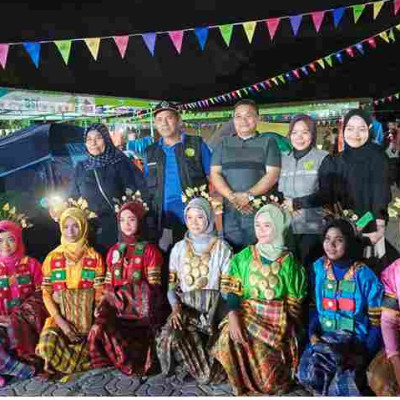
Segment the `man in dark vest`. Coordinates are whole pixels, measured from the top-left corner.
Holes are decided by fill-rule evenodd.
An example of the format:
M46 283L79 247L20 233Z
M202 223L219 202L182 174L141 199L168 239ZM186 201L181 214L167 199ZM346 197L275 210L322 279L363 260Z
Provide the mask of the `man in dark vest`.
M224 198L223 225L224 237L237 252L250 244L254 244L256 240L254 229L254 211L250 204L254 197L266 194L273 189L279 178L281 162L279 149L273 135L262 135L256 132L259 116L259 112L257 104L251 100L240 100L234 107L234 124L236 135L223 138L221 143L214 148L212 160L211 175L211 181L217 190Z
M200 137L189 136L181 130L182 119L175 105L167 101L163 101L157 105L154 111L154 121L156 129L161 138L155 143L146 148L144 160L144 171L151 198L151 205L156 218L158 238L163 237L160 246L166 250L166 242L175 242L182 239L185 231L184 212L184 205L182 201L182 192L189 187L198 187L204 184L208 184L207 177L209 173L211 161L211 151Z

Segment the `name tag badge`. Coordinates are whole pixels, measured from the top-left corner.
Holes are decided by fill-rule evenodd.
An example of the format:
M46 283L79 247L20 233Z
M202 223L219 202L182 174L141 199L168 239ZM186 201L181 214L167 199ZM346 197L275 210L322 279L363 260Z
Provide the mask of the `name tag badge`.
M150 167L150 166L154 166L158 163L154 162L150 162L152 163L147 163L147 166Z

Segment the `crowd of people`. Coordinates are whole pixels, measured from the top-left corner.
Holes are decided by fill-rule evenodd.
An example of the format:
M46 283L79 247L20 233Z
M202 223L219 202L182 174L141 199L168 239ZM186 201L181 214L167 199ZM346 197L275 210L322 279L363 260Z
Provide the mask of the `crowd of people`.
M258 133L259 109L252 100L242 100L235 104L233 121L236 134L223 137L212 152L201 138L184 134L176 105L164 101L155 108L154 121L160 139L146 148L143 174L112 142L106 125L94 124L84 132L88 159L78 164L65 201L49 210L59 225L62 243L49 253L42 264L25 254L21 228L27 225L27 218L8 203L1 206L0 241L0 384L5 385L9 377L27 378L39 373L56 379L93 368L114 366L126 375L145 376L158 372L188 374L204 385L229 380L235 394L285 394L297 381L315 395L364 395L371 389L378 395L400 395L400 259L390 263L385 255L385 229L391 197L388 160L382 148L372 142L372 118L367 112L358 109L348 112L343 121L344 150L335 157L317 148L316 122L305 114L294 116L289 127L290 152L281 152L273 133ZM215 229L222 209L222 229Z

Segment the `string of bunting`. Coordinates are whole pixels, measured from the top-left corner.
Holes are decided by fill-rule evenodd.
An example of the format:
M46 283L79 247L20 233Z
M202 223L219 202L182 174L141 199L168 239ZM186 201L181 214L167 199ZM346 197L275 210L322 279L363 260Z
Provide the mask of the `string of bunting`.
M332 69L334 60L342 65L345 56L351 58L355 58L356 54L365 55L365 45L369 45L370 49L376 49L378 43L377 39L380 38L386 43L394 43L396 39L394 32L396 28L400 32L400 24L397 24L359 42L315 60L300 67L253 84L233 91L216 96L188 103L182 104L178 107L182 110L191 110L207 108L211 106L239 100L240 98L271 89L276 86L280 86L303 78L311 73L317 72L317 68L324 70L329 67Z
M337 8L315 11L294 15L290 15L272 18L226 24L166 31L139 33L115 36L107 36L88 38L79 38L63 40L46 40L34 42L0 43L0 64L5 70L10 47L15 46L23 46L30 57L34 65L39 68L41 49L41 45L53 43L57 48L65 64L68 65L70 59L72 42L84 41L94 60L97 62L101 41L109 39L114 40L119 53L123 60L125 57L130 38L141 36L146 47L153 57L155 53L156 40L158 35L168 35L178 54L181 54L183 41L185 33L194 32L201 50L205 50L210 29L218 29L227 47L229 47L232 39L233 30L234 26L241 26L245 33L249 43L252 43L255 31L258 24L266 25L271 41L274 39L277 30L283 20L288 20L294 36L297 36L304 17L308 16L312 21L316 31L319 32L325 17L328 13L332 14L334 28L338 27L343 19L346 10L351 10L353 15L352 21L356 24L368 5L373 7L373 19L375 20L380 13L385 3L392 3L395 17L400 9L400 0L379 0Z
M396 92L398 93L394 93L388 96L382 97L374 100L373 103L376 107L377 106L380 104L381 104L394 101L400 99L400 92Z

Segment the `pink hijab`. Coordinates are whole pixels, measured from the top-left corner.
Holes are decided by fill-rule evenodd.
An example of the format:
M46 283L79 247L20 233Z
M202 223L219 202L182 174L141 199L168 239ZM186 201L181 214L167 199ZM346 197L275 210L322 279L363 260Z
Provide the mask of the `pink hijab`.
M2 220L0 223L0 231L6 231L10 233L14 238L17 244L16 252L9 257L0 257L0 261L8 267L13 267L17 261L24 257L25 253L25 247L23 243L22 236L22 229L20 225L9 220Z

